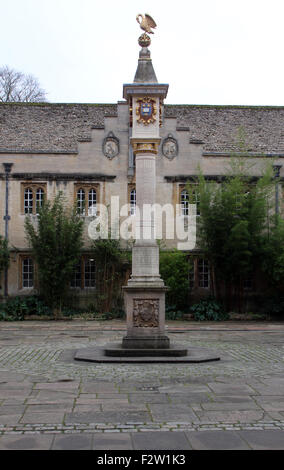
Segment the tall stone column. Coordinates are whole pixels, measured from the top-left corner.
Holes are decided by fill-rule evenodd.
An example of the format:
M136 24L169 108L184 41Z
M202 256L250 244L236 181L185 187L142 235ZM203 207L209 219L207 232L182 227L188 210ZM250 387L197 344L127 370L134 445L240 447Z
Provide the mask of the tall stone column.
M130 122L132 126L132 134L131 143L136 162L136 195L137 213L136 238L132 253L132 274L127 286L124 287L124 297L127 316L127 335L123 338L122 347L127 349L140 350L161 350L168 349L170 345L169 339L165 334L165 294L166 288L159 274L159 249L155 237L155 220L152 208L156 202L156 157L160 140L160 131L162 106L163 100L167 93L168 85L158 85L148 48L151 39L145 34L139 38L139 43L142 48L139 55L138 66L133 84L124 85L124 96L129 103Z

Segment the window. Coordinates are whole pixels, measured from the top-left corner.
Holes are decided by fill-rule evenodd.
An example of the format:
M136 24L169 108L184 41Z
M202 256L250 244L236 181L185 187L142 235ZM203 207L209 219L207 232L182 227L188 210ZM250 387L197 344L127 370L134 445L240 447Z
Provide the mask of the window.
M248 275L250 276L245 279L244 278L243 285L244 290L249 291L253 289L253 280L252 275Z
M21 261L21 288L33 288L34 286L34 263L32 258L28 257L24 257Z
M77 211L79 215L86 216L97 216L97 204L99 200L99 185L90 185L82 184L84 185L75 184L75 198Z
M199 194L197 190L196 189L192 189L189 194L188 190L186 189L182 189L180 193L181 214L181 215L186 216L190 215L189 214L189 204L196 204L196 215L200 215L200 203Z
M199 287L205 288L209 288L210 282L210 278L209 265L208 260L202 259L198 259L198 279Z
M23 183L22 186L22 213L27 214L38 214L40 208L42 207L46 193L46 184L33 184Z
M131 215L135 215L136 213L136 189L132 189L130 192L130 213Z
M184 189L184 190L181 191L180 199L181 209L181 215L186 216L190 213L188 212L189 206L189 198L188 191Z
M128 186L128 203L130 207L129 211L129 215L136 215L136 188L135 184L131 183L129 183Z
M75 267L73 273L73 277L71 281L71 287L74 288L86 289L89 288L95 288L95 283L96 285L95 278L96 273L95 264L95 260L87 256L83 256Z

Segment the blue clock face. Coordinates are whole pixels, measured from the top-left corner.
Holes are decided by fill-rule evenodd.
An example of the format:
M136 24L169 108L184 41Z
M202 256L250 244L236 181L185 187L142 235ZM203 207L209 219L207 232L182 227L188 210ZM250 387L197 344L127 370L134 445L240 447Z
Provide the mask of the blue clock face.
M152 104L150 103L141 103L141 116L145 116L150 117L152 114Z

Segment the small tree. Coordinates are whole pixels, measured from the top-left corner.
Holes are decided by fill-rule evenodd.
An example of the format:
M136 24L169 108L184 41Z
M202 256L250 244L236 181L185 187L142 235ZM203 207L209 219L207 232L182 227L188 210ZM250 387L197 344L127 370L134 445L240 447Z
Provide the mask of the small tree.
M33 252L38 268L38 276L40 293L46 303L53 309L55 316L62 311L61 309L68 292L74 268L78 262L83 245L83 220L76 214L75 210L70 210L65 206L62 194L58 194L55 198L53 202L48 201L44 203L42 207L39 211L36 224L34 224L31 216L27 216L25 222L25 228L28 240L32 248Z
M262 268L267 277L269 285L277 291L282 291L283 296L284 274L284 220L278 217L276 221L270 225L269 230L264 237L263 241L263 245Z
M0 235L0 275L3 274L1 273L7 269L8 269L10 261L10 255L8 245L8 241Z
M0 273L1 273L6 269L9 267L10 255L8 245L8 241L0 235Z
M3 66L5 67L0 68L0 102L41 102L46 101L46 95L45 91L41 88L37 79L31 75L26 75L13 69L11 69L7 66Z
M220 297L220 283L225 284L227 309L231 309L231 303L233 291L237 294L239 311L242 307L243 289L243 280L259 266L259 261L263 248L263 237L269 218L269 195L272 189L272 172L269 166L255 184L250 184L250 177L242 171L237 172L238 166L234 166L234 173L225 177L225 181L221 184L213 184L206 181L201 173L199 177L200 219L199 243L201 248L210 261L212 268L212 276L214 283L214 293L216 297Z
M174 307L178 310L183 310L188 308L189 296L189 275L190 265L186 253L176 250L170 251L160 251L160 273L165 284L169 289L166 295L167 306Z
M93 241L91 249L96 265L96 301L97 307L100 313L106 313L111 311L113 307L119 307L120 301L122 300L121 287L125 277L126 269L129 264L128 256L127 252L123 252L120 246L120 241L116 239L103 239L99 238Z

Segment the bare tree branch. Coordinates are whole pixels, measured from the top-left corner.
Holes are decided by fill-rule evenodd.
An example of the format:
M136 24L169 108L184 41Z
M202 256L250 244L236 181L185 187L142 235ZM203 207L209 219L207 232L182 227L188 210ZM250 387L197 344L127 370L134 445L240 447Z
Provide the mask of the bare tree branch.
M22 73L9 68L8 66L0 67L0 102L42 102L46 101L46 92L41 88L37 79L31 75L26 75Z

